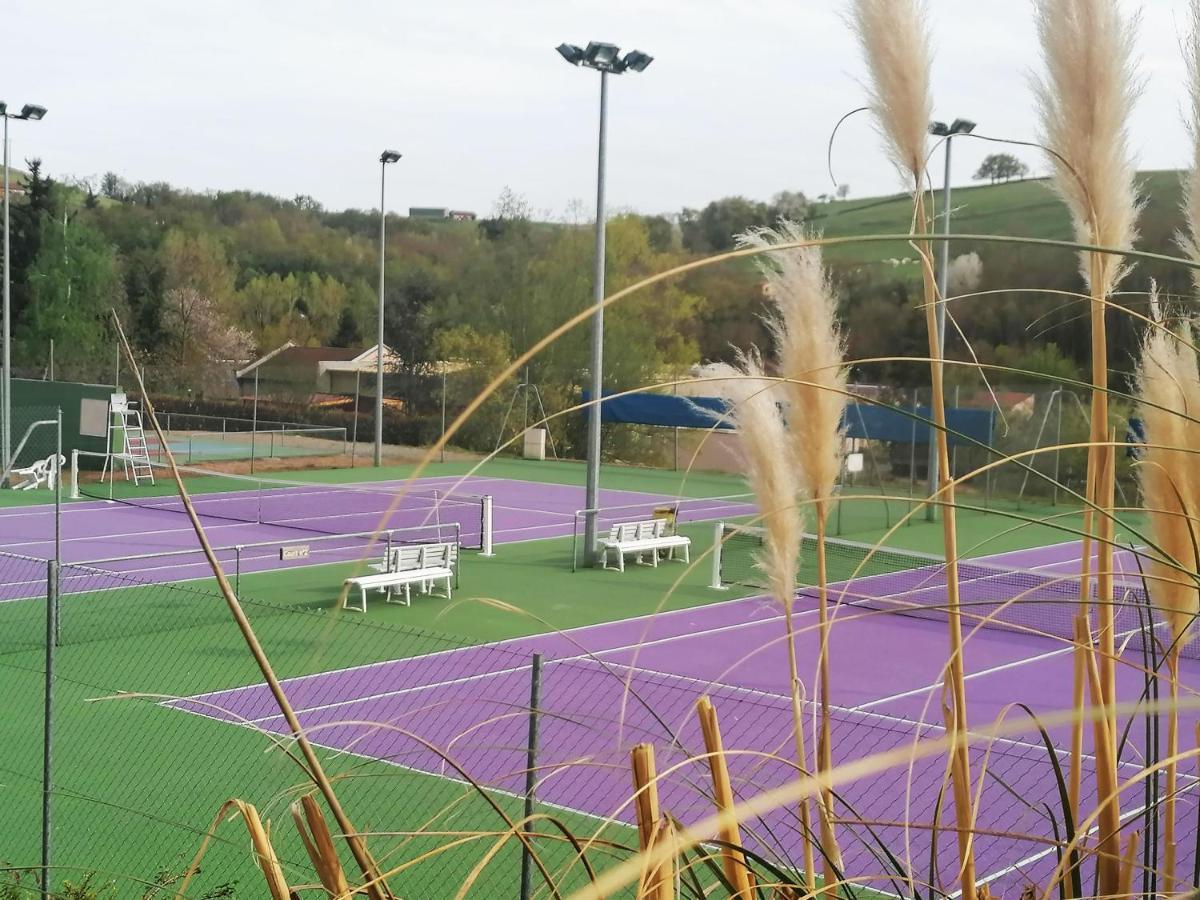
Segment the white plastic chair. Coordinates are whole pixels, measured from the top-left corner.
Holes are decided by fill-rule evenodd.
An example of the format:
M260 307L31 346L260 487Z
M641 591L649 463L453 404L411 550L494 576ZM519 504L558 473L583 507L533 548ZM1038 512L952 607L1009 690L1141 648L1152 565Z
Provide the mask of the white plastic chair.
M58 474L65 463L65 456L53 454L45 459L39 460L30 466L11 470L11 477L24 479L19 482L14 481L11 486L16 490L32 490L41 487L54 488Z

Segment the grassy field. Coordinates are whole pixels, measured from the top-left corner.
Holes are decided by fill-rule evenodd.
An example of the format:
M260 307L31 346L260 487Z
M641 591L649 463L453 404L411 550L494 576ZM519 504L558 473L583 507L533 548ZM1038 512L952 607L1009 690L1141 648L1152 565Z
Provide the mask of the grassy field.
M955 186L952 195L954 232L962 234L993 234L1066 240L1073 239L1069 215L1064 205L1055 197L1046 179L1033 179L993 185ZM910 233L913 200L907 194L892 197L854 199L831 202L818 206L811 224L829 237ZM829 259L847 262L875 263L881 260L912 258L915 251L902 241L841 246L828 251ZM1148 171L1140 173L1144 194L1152 198L1157 209L1177 209L1180 198L1179 172L1174 171ZM897 272L912 272L914 278L919 277L919 270L913 265L898 267ZM934 201L940 204L940 191L934 194Z
M150 878L161 869L182 870L219 805L231 796L251 800L276 823L279 849L293 881L311 879L286 809L303 777L287 754L256 732L163 707L161 697L185 696L262 681L211 582L145 586L72 595L63 601L55 716L55 857L68 875L76 867ZM501 545L491 560L467 553L462 562L460 589L453 604L417 600L411 608L373 602L367 616L333 610L336 588L350 566L332 565L242 576L242 599L279 674L285 678L702 604L719 603L750 591L717 593L708 588L712 525L700 522L683 528L695 541L694 566L631 567L624 575L598 570L571 571L570 538ZM42 602L0 603L0 689L10 713L0 719L0 791L10 824L0 839L0 859L25 865L37 860L42 726ZM358 827L378 831L475 831L505 827L500 815L462 784L377 761L330 753L327 761ZM1070 537L1052 524L1023 524L1004 508L961 516L961 543L967 556L1045 544ZM613 467L604 471L604 486L689 496L723 496L743 490L736 477ZM223 824L200 877L205 890L236 880L239 896L262 896L240 824ZM488 840L460 847L395 879L394 886L409 896L445 897L482 855ZM842 534L859 541L875 541L886 532L881 502L863 494L846 499ZM487 475L580 484L582 465L499 460L482 470ZM940 546L941 525L920 518L896 528L888 544L929 552ZM511 896L518 863L515 853L505 852L484 872L478 896ZM380 835L370 845L386 861L411 860L439 839ZM409 468L295 473L299 479L347 482L406 476ZM427 474L462 474L471 467L459 462L431 468ZM590 833L592 820L566 814L572 826ZM909 504L893 500L889 514L894 523ZM500 795L495 802L512 814L520 804ZM1059 525L1078 528L1077 516L1061 516ZM548 854L561 863L567 851L561 845ZM150 697L103 700L119 694L146 694ZM139 895L127 881L118 896ZM220 486L196 481L193 490Z

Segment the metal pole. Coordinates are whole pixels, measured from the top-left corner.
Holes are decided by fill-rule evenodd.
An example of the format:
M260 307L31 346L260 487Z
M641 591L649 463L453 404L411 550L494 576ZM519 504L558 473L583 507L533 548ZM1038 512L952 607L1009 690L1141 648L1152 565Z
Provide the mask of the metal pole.
M53 696L54 664L57 624L57 613L59 582L59 561L47 560L47 590L43 738L42 807L41 864L41 884L44 893L49 896L50 869L52 854L52 802Z
M385 196L386 162L381 161L381 188L379 248L380 252L379 269L379 292L377 318L377 352L375 421L374 466L379 468L382 463L383 405L384 357L384 315L385 293L385 225L386 219Z
M50 895L50 877L52 854L52 781L53 717L53 687L55 667L55 650L59 640L59 626L58 619L61 548L62 464L62 411L59 407L56 412L56 444L54 466L54 503L55 515L54 554L47 564L47 594L45 656L42 817L41 884L45 895Z
M54 340L52 337L49 341L49 379L52 383L55 379L54 372Z
M909 494L911 511L914 498L916 445L919 389L914 388L912 399L912 418L911 422ZM911 526L914 519L910 516L907 521Z
M445 363L443 360L441 375L442 386L441 397L441 434L444 439L446 431L447 389L447 375ZM440 453L440 462L445 463L445 445L443 442Z
M260 366L255 366L254 389L254 395L252 407L251 452L250 453L250 473L253 474L255 467L256 446L257 432L257 409L259 397L259 372Z
M542 666L542 653L534 653L532 657L526 779L525 783L523 831L529 836L533 831L533 827L529 820L533 814L539 737L539 712ZM532 866L529 848L525 845L522 852L520 895L521 900L528 900L531 896Z
M352 469L355 465L358 429L360 397L360 391L361 369L356 369L356 379L353 422L353 437L351 445L351 461Z
M601 442L601 403L603 386L603 309L602 304L605 294L605 181L607 102L607 72L601 70L599 135L598 139L597 202L595 233L595 268L593 298L596 308L593 316L591 342L591 386L592 404L589 410L587 442L587 471L585 505L585 559L590 566L595 564L596 514L599 503L598 497Z
M945 341L945 301L948 285L949 247L950 241L943 240L940 247L940 262L938 274L938 288L939 298L935 308L938 360L944 359ZM945 143L945 163L943 205L943 234L949 235L951 224L951 152L952 136L947 136ZM927 477L928 493L931 497L938 490L938 449L932 424L928 452L928 470ZM926 520L931 522L936 521L937 513L935 504L929 503L926 508ZM935 398L931 397L931 415Z
M10 320L11 290L10 201L10 179L8 117L5 113L4 118L3 145L4 193L3 204L3 247L4 251L3 268L3 406L0 412L0 441L2 448L0 455L0 470L7 471L9 467L11 416Z
M62 410L60 406L56 411L55 488L54 504L55 514L54 559L61 562L62 525L62 469L64 461L62 439L63 429ZM59 641L59 612L56 608L54 612L53 635L56 645ZM54 605L58 606L58 596L56 592Z
M1060 470L1060 449L1062 441L1061 433L1062 421L1062 388L1058 388L1056 393L1058 402L1056 422L1056 437L1055 441L1056 447L1054 461L1054 477L1052 505L1056 507L1059 484ZM1055 395L1052 394L1052 401Z

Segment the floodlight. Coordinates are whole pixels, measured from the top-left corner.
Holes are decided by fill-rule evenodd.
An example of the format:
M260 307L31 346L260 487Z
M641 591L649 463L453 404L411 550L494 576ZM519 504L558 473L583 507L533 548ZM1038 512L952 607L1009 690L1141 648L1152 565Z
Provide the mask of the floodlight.
M584 62L591 67L601 69L613 68L619 53L619 48L613 44L593 41L589 43L584 53Z
M976 123L967 119L956 118L950 126L951 133L956 134L967 134L972 132L976 128Z
M556 48L557 52L569 63L573 65L579 65L584 57L584 52L580 47L571 44L563 43Z
M401 158L401 154L399 152L392 150L384 150L380 157L380 162L386 164L398 162Z
M639 50L633 50L626 54L623 60L624 66L629 69L636 72L641 72L653 61L653 57Z
M25 104L22 109L19 118L35 121L40 120L44 117L47 111L45 107L39 105L29 104Z
M945 123L936 121L930 124L929 129L930 133L936 136L946 136L950 134L949 128Z
M0 101L0 116L5 115L7 110L7 105L4 101Z

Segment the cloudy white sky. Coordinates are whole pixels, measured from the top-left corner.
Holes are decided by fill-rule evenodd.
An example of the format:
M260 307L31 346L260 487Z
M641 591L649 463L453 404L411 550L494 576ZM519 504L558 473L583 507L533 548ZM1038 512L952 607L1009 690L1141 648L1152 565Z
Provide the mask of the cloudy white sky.
M196 190L246 188L280 195L311 194L330 208L377 206L378 151L393 146L405 155L389 177L389 209L425 204L488 211L504 185L525 196L536 209L560 216L573 200L591 201L594 181L598 75L568 67L552 49L562 41L606 40L656 56L648 70L615 79L610 92L609 203L646 212L668 212L734 193L765 200L782 188L818 193L831 189L825 160L828 135L841 114L863 103L862 66L836 0L447 0L287 0L111 0L5 0L5 44L0 59L0 97L12 106L37 101L51 110L43 122L12 127L14 159L40 155L52 174L96 175L112 169L130 180L164 180ZM1028 77L1039 66L1029 0L928 0L935 49L935 115L973 117L985 134L1031 140L1036 134ZM1181 117L1185 87L1179 37L1187 26L1187 0L1144 0L1125 7L1140 14L1139 65L1146 84L1132 129L1142 168L1173 168L1186 164L1189 148ZM898 186L866 118L860 116L845 127L835 148L835 175L858 196L892 192ZM956 146L956 182L966 182L989 146L961 140ZM1045 168L1032 151L1021 152L1037 172Z

